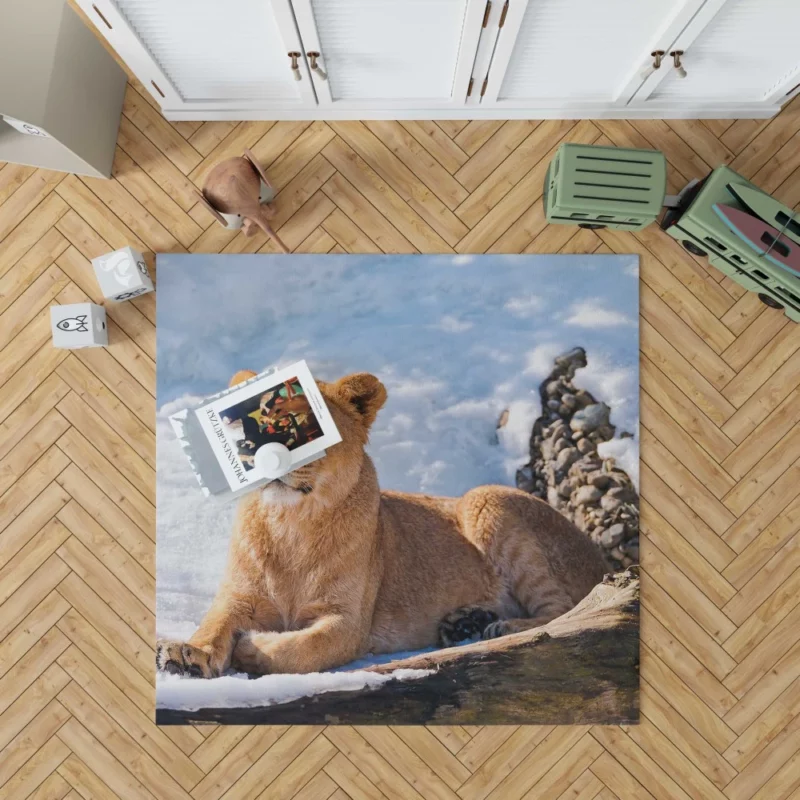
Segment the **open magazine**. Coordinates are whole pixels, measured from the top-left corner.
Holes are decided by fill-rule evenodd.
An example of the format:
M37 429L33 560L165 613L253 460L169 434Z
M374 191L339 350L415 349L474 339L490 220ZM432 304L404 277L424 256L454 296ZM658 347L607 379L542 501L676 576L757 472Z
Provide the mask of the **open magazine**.
M201 486L206 494L238 493L271 480L259 467L256 452L265 445L281 444L288 450L291 458L286 472L313 461L325 454L326 448L341 441L341 436L305 361L300 361L278 370L262 373L245 382L206 399L171 416L170 420L192 464Z

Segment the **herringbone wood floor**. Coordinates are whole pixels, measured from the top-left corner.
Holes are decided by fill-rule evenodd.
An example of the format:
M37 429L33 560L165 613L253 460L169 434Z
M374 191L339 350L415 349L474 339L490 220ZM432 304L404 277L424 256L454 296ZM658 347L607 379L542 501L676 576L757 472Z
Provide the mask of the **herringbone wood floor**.
M650 227L639 234L545 226L540 198L544 169L560 140L663 148L669 159L672 191L724 161L790 205L800 204L800 100L772 121L317 122L167 123L135 82L128 88L112 181L91 180L13 165L0 168L0 780L1 798L303 798L431 798L461 800L533 798L800 799L800 329ZM265 238L234 236L213 223L192 194L214 162L252 147L278 187L276 228L296 252L635 252L641 256L642 478L642 724L636 727L360 728L338 727L158 728L153 724L155 296L108 307L111 346L69 353L50 346L48 305L99 298L88 258L128 243L150 252L274 251Z

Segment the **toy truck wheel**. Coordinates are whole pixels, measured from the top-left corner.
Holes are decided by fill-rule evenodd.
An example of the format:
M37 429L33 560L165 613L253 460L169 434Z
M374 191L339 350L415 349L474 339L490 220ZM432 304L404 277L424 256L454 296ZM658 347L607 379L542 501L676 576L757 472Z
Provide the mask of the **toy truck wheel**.
M682 244L685 249L692 254L699 257L703 257L707 256L707 252L703 250L691 241L689 240L683 240Z
M782 304L770 296L763 293L759 293L758 297L761 302L771 308L782 310L784 307Z
M603 229L607 227L606 225L593 223L579 223L577 227L581 228L593 230L598 229Z

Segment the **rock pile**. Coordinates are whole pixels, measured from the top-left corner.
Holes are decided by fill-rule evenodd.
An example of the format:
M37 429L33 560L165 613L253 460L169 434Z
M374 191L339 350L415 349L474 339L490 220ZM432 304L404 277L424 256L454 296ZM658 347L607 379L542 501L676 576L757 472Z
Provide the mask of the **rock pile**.
M613 438L616 431L610 420L610 407L596 400L587 390L576 388L573 382L576 370L587 365L585 349L578 347L557 357L552 371L539 387L543 413L534 423L530 443L530 462L517 471L516 482L519 488L545 500L571 520L603 550L615 571L639 562L639 500L637 491L626 472L617 467L613 458L603 459L597 452L598 445ZM621 437L634 435L622 431Z

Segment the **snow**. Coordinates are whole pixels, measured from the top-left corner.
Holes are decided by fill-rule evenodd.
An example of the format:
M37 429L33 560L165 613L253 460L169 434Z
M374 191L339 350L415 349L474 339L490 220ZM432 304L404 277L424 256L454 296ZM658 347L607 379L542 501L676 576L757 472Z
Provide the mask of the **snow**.
M161 638L189 638L212 600L224 566L235 506L204 498L166 418L195 399L221 390L236 370L281 366L305 357L315 377L328 381L359 370L377 374L387 387L388 399L373 428L369 448L383 488L455 496L483 483L513 484L516 470L526 461L532 423L541 412L537 386L552 368L553 357L579 344L587 350L588 367L577 372L576 383L612 407L612 423L636 436L603 444L634 477L638 472L638 340L630 323L608 324L618 316L634 322L638 316L637 256L241 256L168 254L158 256L158 444L157 633ZM202 683L169 677L158 681L159 702L182 702L183 693L205 692L204 706L210 706L221 681L233 681L232 693L252 692L262 700L273 696L275 675L248 682L230 676ZM606 311L605 322L586 327L573 321L579 311ZM497 431L497 421L506 408L509 412L505 427Z
M291 674L270 675L250 680L246 674L237 673L206 681L162 673L156 675L156 704L158 708L197 710L203 708L231 708L260 707L289 702L304 697L332 691L357 691L366 688L375 688L392 680L410 681L430 675L434 670L400 669L386 674L381 674L364 671L314 673L297 675Z

